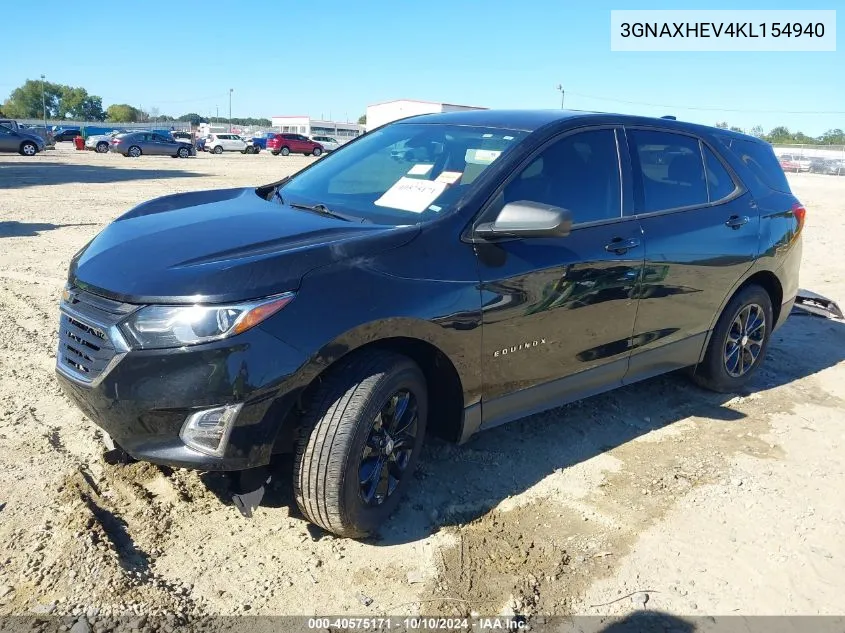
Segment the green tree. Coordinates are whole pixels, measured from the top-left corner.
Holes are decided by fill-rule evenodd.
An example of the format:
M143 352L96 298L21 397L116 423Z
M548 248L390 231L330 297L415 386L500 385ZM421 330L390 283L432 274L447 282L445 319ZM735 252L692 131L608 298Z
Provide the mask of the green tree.
M744 133L744 131L742 128L735 126L730 126L730 130L735 132Z
M42 82L38 80L27 80L23 85L12 91L9 97L3 104L3 109L6 115L13 118L41 118L43 113L42 106ZM62 86L48 82L44 82L44 103L46 107L46 114L48 118L56 118L58 114Z
M177 120L185 122L189 122L194 125L198 125L201 123L207 123L208 119L196 113L188 113L182 115L177 118Z
M831 129L827 131L818 138L819 142L823 144L845 145L845 132L841 129Z
M106 117L102 107L102 100L99 96L89 95L85 88L78 87L60 86L60 97L58 107L58 118L62 119L69 118L80 120L93 121L101 121Z
M140 122L142 118L142 114L140 110L128 104L111 104L106 111L106 120L113 122Z
M366 113L358 118L358 124L361 125L366 125L367 119Z
M758 138L764 138L765 134L763 127L759 125L751 127L750 134Z
M727 122L717 122L715 125L716 128L723 129L728 129L728 127L729 127Z

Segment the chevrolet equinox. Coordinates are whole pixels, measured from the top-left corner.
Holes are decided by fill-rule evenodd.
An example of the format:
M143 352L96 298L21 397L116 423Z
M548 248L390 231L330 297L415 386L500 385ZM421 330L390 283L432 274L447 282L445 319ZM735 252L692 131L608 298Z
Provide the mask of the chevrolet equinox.
M474 111L409 117L370 132L288 178L264 186L175 194L145 202L117 218L73 257L61 303L57 372L65 393L130 457L152 463L205 470L248 471L266 466L274 453L293 452L295 500L307 519L338 535L358 537L374 532L393 510L408 485L427 432L459 443L488 428L682 367L703 387L729 393L742 388L760 367L773 331L785 322L796 296L805 210L792 193L770 145L750 136L674 120L564 111Z

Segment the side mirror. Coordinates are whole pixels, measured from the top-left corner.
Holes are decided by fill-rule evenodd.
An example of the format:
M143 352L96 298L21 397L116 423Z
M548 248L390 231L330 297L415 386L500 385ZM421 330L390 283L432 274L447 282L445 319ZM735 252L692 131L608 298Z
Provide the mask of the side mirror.
M475 228L475 234L485 239L505 238L554 237L564 237L569 235L572 223L572 215L569 210L551 205L529 201L516 201L504 205L493 222L482 223Z

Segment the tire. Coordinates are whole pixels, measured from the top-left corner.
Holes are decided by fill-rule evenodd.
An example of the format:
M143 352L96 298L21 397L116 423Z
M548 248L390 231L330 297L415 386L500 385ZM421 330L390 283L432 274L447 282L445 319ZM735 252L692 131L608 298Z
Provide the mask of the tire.
M278 151L271 151L271 153L273 156L277 156L281 153Z
M212 153L218 155L223 153L223 149L222 146L217 146L213 148Z
M253 152L253 151L252 147L248 146L243 150L242 154L252 154Z
M127 151L127 155L134 158L140 157L142 155L142 151L140 147L136 146L130 146Z
M322 154L322 150L319 148L315 148L312 153L313 156L318 157Z
M714 329L703 360L694 370L693 379L700 386L721 393L734 393L742 390L759 368L765 357L773 325L773 313L771 299L767 291L759 285L751 284L741 289L726 306ZM743 332L742 319L744 315L747 330ZM761 317L764 322L755 327Z
M20 145L19 152L20 154L26 156L35 156L38 152L38 148L36 144L30 141L25 141Z
M282 147L280 151L280 153L284 156L288 156L290 153L290 151L288 147Z
M298 507L309 520L337 536L360 538L373 533L395 509L411 479L425 433L427 410L427 389L425 379L419 367L407 357L391 352L379 350L356 353L329 370L305 399L300 434L294 460L294 493ZM397 407L395 399L406 403L401 423L409 422L406 433L380 435L384 419L378 414ZM414 438L410 448L396 450L405 444L395 441L404 436ZM369 473L379 474L364 482L360 480ZM398 480L392 477L393 472L399 475ZM393 424L389 415L386 423Z
M109 150L109 144L106 142L98 142L96 146L95 151L98 153L107 153Z
M187 147L182 147L177 151L177 156L180 158L188 158L190 154L190 149L189 151Z

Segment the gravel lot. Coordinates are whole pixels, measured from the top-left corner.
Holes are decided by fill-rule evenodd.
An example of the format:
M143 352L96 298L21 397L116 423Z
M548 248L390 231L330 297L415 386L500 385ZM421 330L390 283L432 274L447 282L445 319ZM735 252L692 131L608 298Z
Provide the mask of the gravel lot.
M336 539L314 530L298 516L286 481L279 479L252 520L243 519L227 499L225 478L140 464L115 468L102 462L98 429L62 396L53 376L59 294L71 256L116 216L141 201L167 193L270 182L307 164L312 158L204 154L187 160L78 153L65 144L29 160L12 154L0 158L0 615L35 613L76 614L104 631L107 615L170 613L184 619L207 614L543 614L621 614L644 607L680 614L841 614L845 589L845 323L796 315L778 332L750 393L730 398L698 390L678 375L656 379L490 431L463 447L429 443L411 494L381 538L364 542ZM835 246L845 241L845 178L799 174L788 178L808 209L801 285L845 303L845 255Z

